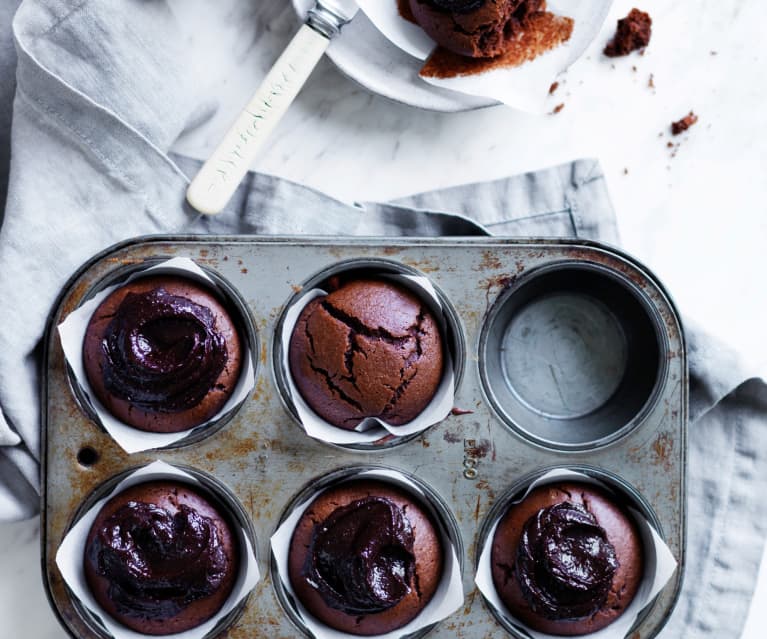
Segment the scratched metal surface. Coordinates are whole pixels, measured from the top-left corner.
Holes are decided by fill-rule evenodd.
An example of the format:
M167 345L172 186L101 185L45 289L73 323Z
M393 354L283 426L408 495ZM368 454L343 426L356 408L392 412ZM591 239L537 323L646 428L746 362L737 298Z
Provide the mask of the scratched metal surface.
M339 467L368 463L384 464L412 472L442 495L457 519L463 539L465 606L438 626L430 637L501 637L505 633L485 606L473 583L477 538L484 518L496 499L522 475L556 464L585 464L613 472L637 489L654 509L673 554L684 565L687 372L683 338L678 317L660 285L640 265L612 249L591 243L552 240L454 239L309 239L234 237L165 237L134 240L96 257L73 278L51 317L47 341L47 368L42 400L44 417L42 557L44 580L53 606L70 635L86 638L97 636L80 617L54 563L55 553L82 500L101 484L123 470L157 459L188 465L213 474L238 497L254 524L262 579L249 600L239 621L219 636L234 639L300 636L280 607L270 578L268 541L288 501L312 479ZM217 272L239 291L248 306L262 344L255 390L234 419L211 437L183 448L127 455L81 411L70 387L55 326L82 302L95 285L118 269L150 259L186 256ZM454 405L474 412L451 416L408 443L375 454L340 450L307 438L286 410L279 397L272 365L273 330L286 302L306 280L337 262L354 258L383 258L415 268L429 277L446 295L459 314L466 341L466 365ZM599 263L624 274L644 291L662 316L669 346L667 379L658 400L641 426L617 443L596 451L558 452L534 446L511 432L491 410L480 385L477 353L483 318L497 296L527 270L561 259ZM672 609L682 581L679 569L646 617L630 634L631 639L649 638L657 634ZM98 461L88 468L78 463L77 453L88 445L98 453ZM465 477L465 465L476 467L475 479Z

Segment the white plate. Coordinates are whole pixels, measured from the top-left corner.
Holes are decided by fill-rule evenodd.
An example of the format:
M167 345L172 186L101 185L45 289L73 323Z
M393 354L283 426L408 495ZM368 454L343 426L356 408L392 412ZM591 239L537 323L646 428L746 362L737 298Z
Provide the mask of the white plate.
M343 73L372 92L402 103L424 109L442 112L453 112L466 111L495 105L494 101L434 87L423 81L417 74L423 63L405 53L394 45L377 30L361 10L349 25L344 26L341 34L330 46L327 55ZM303 19L314 4L314 0L291 0L297 12Z

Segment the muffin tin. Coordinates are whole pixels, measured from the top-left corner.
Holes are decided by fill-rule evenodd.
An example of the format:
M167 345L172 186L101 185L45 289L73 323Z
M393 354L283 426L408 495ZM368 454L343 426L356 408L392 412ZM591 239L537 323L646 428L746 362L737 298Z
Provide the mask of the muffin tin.
M73 637L98 637L63 582L54 561L57 548L81 508L97 488L127 470L159 459L206 473L236 498L253 525L262 577L235 624L219 637L301 636L280 602L269 569L269 539L292 501L316 478L350 466L384 465L411 473L440 495L454 517L462 539L465 605L431 632L434 637L503 636L503 632L472 583L480 533L492 508L523 477L552 466L582 467L616 475L640 495L680 567L636 625L632 637L655 637L671 612L679 592L684 564L686 443L688 380L683 334L676 311L660 283L639 263L613 248L580 240L467 238L451 239L291 238L164 236L135 239L95 256L69 281L51 317L46 342L46 373L43 387L42 552L45 587L62 623ZM97 290L153 260L185 256L216 274L235 292L259 345L255 390L235 415L215 433L169 448L128 455L91 420L73 391L55 326ZM427 276L447 303L452 333L449 338L457 353L455 410L447 419L417 436L363 450L329 445L309 438L292 416L274 338L285 307L299 290L340 269L369 267Z

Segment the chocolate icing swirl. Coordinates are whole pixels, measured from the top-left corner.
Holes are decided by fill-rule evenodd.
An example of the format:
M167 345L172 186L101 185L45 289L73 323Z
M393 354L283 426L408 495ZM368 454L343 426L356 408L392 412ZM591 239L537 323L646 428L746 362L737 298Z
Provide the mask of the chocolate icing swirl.
M410 585L415 569L415 558L413 553L414 535L410 524L402 509L388 499L379 497L366 497L334 510L326 520L314 527L312 543L304 571L308 581L319 593L328 606L350 614L364 614L380 612L396 605L410 592Z
M594 515L578 504L564 503L542 509L525 523L517 553L515 569L523 596L535 611L547 618L554 620L577 619L592 615L604 605L611 587L613 576L619 565L614 547L607 539L605 530L599 526Z
M89 557L99 574L110 581L108 595L123 614L141 618L155 619L173 616L194 601L212 595L221 584L226 574L229 563L214 522L184 504L175 515L153 504L132 501L122 507L104 522L88 549Z
M107 328L102 343L105 360L103 371L105 387L110 393L143 409L155 412L178 412L194 407L203 399L213 386L226 365L227 353L224 337L216 331L215 318L211 310L184 297L172 295L162 287L140 294L130 293L125 297Z
M487 0L426 0L431 4L435 6L436 8L455 13L468 13L479 8L485 4Z

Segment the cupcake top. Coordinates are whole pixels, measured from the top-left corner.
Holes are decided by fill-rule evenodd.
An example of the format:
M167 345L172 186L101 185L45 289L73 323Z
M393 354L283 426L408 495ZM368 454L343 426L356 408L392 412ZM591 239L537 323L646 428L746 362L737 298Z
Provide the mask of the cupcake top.
M212 311L186 297L170 294L163 286L140 293L128 293L118 307L103 336L104 364L103 368L104 384L107 391L146 410L161 412L176 412L190 408L201 402L227 364L227 352L224 337L217 329Z
M240 372L242 349L239 336L233 321L221 303L210 290L192 280L176 276L154 276L139 279L117 289L104 300L94 313L87 328L83 352L83 360L88 380L100 402L120 420L136 428L157 432L180 432L205 422L219 411L233 391Z
M644 572L644 550L637 526L629 514L609 493L594 485L576 482L563 482L540 486L532 491L519 503L511 505L499 522L492 541L491 568L494 585L501 599L513 616L534 630L555 635L579 635L594 632L609 625L623 613L636 595Z
M194 627L205 621L218 611L230 593L238 570L238 549L231 527L216 506L191 486L174 481L154 481L132 487L112 498L97 515L87 538L84 562L86 578L95 598L110 615L128 627L145 634L169 634Z
M428 35L444 48L460 55L475 58L490 58L498 56L506 51L509 41L514 38L528 16L545 8L545 0L410 0L410 7L413 17Z
M293 533L288 554L289 579L295 594L310 614L323 624L340 631L365 636L383 634L402 627L417 617L433 597L442 577L444 561L444 551L434 523L422 504L408 492L381 481L353 480L328 489L315 498L300 518Z
M401 285L385 280L362 279L349 282L327 295L312 300L301 312L290 339L289 354L290 373L299 392L310 407L324 420L338 427L351 430L367 417L376 417L394 426L410 422L423 411L435 395L443 375L443 352L442 339L436 320L426 305L413 293Z
M531 607L547 618L556 620L584 618L593 614L604 605L615 573L619 565L614 547L592 513L588 512L582 505L566 502L541 509L527 520L524 526L517 552L515 571L524 597Z
M307 559L306 578L314 583L326 604L348 614L366 614L380 612L396 605L409 593L415 567L413 529L402 509L387 498L369 496L337 508L313 531L311 546Z

